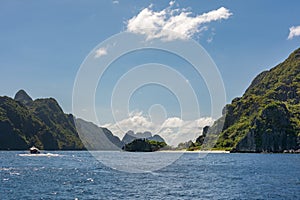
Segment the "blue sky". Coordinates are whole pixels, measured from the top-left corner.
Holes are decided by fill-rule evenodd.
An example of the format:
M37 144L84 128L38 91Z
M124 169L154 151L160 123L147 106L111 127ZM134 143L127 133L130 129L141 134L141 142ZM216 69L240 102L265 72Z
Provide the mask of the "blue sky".
M0 95L13 96L19 89L23 88L34 98L54 96L66 112L72 112L72 91L75 78L80 65L91 50L97 45L111 36L127 29L127 22L146 8L154 12L158 12L169 7L170 1L123 0L115 1L104 0L100 1L29 1L2 0L0 4L0 66L1 70L0 79ZM232 14L228 18L207 23L204 30L190 36L204 47L216 64L222 76L226 91L227 103L237 96L241 96L256 75L262 71L270 68L281 62L294 50L300 47L300 37L296 35L288 40L289 28L300 26L299 10L300 2L296 0L284 1L275 0L231 1L217 1L177 0L171 9L187 9L193 17L224 7ZM163 62L168 59L168 65L185 65L183 61L178 60L170 55L149 51L134 55L126 61L118 60L107 76L106 92L110 91L114 82L110 81L117 73L122 74L122 68L128 68L132 65L146 63L155 57L157 62ZM158 94L162 88L144 88L148 97L137 93L132 96L137 100L132 100L130 105L133 110L142 110L157 102L152 99L158 99L158 104L168 101L170 117L178 115L176 100L167 97L169 93L159 95L163 99L149 97L149 93ZM102 116L109 115L108 101L100 100L105 93L96 95L96 102ZM195 88L199 87L198 98L209 98L201 94L205 92L205 85L201 86L201 78L195 78L200 82L194 81ZM193 83L193 71L182 70ZM111 119L109 117L103 121L109 123ZM204 99L204 103L210 103ZM202 116L208 116L205 112ZM145 101L145 105L140 104Z

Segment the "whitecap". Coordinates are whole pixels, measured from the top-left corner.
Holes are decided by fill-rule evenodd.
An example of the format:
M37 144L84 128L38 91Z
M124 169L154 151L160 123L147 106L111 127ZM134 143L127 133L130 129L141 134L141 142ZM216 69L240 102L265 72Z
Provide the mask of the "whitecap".
M26 157L55 157L64 156L59 154L45 153L41 153L39 154L18 154L19 156Z
M6 171L13 170L13 168L9 167L11 168L0 168L0 171Z
M92 178L88 178L87 181L93 182L94 180Z
M10 172L10 175L20 175L20 173L16 172Z

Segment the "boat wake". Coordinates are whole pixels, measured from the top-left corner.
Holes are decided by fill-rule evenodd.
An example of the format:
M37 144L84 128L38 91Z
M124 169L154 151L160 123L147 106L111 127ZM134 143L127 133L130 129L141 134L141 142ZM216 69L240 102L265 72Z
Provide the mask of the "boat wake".
M38 154L18 154L19 156L26 157L56 157L63 156L59 154L45 153L40 153Z

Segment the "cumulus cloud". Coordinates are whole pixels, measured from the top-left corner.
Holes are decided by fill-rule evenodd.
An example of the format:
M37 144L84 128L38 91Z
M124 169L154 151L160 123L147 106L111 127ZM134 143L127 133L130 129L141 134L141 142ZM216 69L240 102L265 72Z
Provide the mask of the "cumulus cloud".
M213 21L228 19L232 14L227 8L221 7L218 9L207 12L196 16L191 12L187 11L187 9L172 8L175 2L171 1L169 4L170 6L160 11L154 11L151 6L147 7L142 10L135 16L130 19L126 22L127 27L127 31L134 33L146 35L147 39L153 39L157 38L168 41L172 40L181 39L189 39L195 34L206 29L203 29L204 25Z
M107 55L107 48L102 48L104 47L97 49L95 52L95 56L93 57L98 58L102 56Z
M169 118L165 120L162 126L164 127L173 128L179 127L182 126L183 122L184 123L182 119L175 117L171 118Z
M127 130L133 130L136 132L143 132L147 130L155 130L155 124L150 121L149 119L144 116L143 116L141 112L134 112L130 113L129 117L118 122L113 124L108 124L102 125L102 126L107 128L112 131L113 134L119 137L120 137L121 140Z
M290 32L288 38L288 39L292 39L297 36L300 36L300 26L292 26L292 28L291 26L289 30Z
M158 124L151 122L151 120L143 115L141 112L134 112L136 113L131 113L129 117L118 122L114 124L106 124L102 126L107 128L111 130L113 134L117 136L122 139L124 135L128 130L132 130L135 132L141 132L150 131L153 135L158 134L166 140L169 145L177 146L181 142L185 142L191 140L195 140L202 132L202 128L208 125L212 125L214 120L209 117L201 118L194 120L183 120L177 117L167 118L162 124Z

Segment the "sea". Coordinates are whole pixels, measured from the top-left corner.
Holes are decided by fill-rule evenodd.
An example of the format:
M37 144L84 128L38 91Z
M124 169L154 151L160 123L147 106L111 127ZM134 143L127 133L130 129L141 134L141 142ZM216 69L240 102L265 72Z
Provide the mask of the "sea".
M86 199L185 199L211 199L215 200L224 199L287 199L296 200L300 199L300 154L238 154L210 153L204 156L197 153L182 153L175 161L160 169L141 172L130 172L109 166L97 158L88 151L56 151L40 156L28 156L27 152L21 151L0 151L0 199L71 199L75 200ZM129 158L120 156L120 152L102 152L114 161L121 165L126 165ZM162 160L175 156L171 151L159 154ZM133 153L136 157L140 157L142 162L145 153Z

